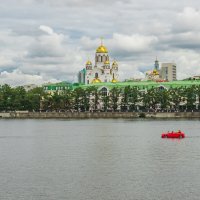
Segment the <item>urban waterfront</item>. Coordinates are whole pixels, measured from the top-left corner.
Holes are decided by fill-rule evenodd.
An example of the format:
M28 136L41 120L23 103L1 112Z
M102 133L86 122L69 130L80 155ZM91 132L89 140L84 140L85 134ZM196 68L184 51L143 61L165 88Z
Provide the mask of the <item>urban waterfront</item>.
M125 199L128 200L178 200L199 199L200 193L199 189L200 187L200 124L198 119L193 120L183 119L173 120L125 119L92 119L84 120L26 119L21 120L15 119L0 119L0 125L1 129L0 134L0 199L6 200L10 199L25 200L29 199L38 200L119 200ZM174 130L180 129L185 132L187 137L181 140L177 139L161 139L160 135L163 131Z

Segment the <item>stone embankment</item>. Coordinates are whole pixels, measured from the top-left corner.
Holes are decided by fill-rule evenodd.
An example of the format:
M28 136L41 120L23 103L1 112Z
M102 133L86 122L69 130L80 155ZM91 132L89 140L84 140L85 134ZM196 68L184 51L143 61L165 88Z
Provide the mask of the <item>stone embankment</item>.
M14 112L0 113L0 118L8 118L35 119L44 119L55 118L76 119L85 119L92 118L90 119L97 118L200 118L200 112L147 112L143 113L139 112L26 112L20 111L18 112Z

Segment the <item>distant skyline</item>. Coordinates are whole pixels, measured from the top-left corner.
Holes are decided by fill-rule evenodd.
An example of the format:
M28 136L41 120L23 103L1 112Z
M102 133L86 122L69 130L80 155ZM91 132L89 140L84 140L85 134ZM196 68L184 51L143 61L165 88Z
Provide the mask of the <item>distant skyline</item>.
M182 79L194 75L200 75L200 2L193 0L188 1L184 0L180 1L166 0L167 1L132 0L116 1L112 0L108 1L103 0L99 1L93 0L76 0L72 1L64 0L7 0L1 2L0 7L0 84L20 85L33 83L40 84L45 82L68 81L76 81L78 71L85 67L85 63L88 58L94 63L94 58L96 49L101 43L100 37L104 37L104 43L108 50L111 60L117 59L119 66L119 75L121 80L128 78L139 78L144 77L143 72L154 68L154 62L157 57L160 62L175 62L177 65L177 78Z

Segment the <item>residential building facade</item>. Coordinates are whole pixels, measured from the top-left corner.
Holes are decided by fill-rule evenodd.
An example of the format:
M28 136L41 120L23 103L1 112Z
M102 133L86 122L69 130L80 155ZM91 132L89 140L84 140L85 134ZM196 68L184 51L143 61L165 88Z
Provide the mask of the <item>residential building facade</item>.
M169 81L173 81L177 80L176 73L176 64L174 63L162 63L161 65L160 74L160 78L163 78L161 79Z

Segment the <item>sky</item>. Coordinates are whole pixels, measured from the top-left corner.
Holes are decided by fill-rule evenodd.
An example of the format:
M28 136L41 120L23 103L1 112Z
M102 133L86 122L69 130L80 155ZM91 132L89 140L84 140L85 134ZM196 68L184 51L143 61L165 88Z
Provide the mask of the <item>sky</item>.
M156 0L152 1L146 0L103 0L99 1L95 0L5 0L0 0L0 84L9 84L15 86L29 84L38 84L63 81L77 82L77 72L85 67L85 64L88 59L94 64L94 58L96 49L101 43L100 37L104 38L103 43L108 49L111 61L116 60L119 65L119 73L121 81L128 78L143 78L145 71L153 69L156 56L160 62L175 62L177 66L177 79L183 79L195 75L200 75L200 2L193 0L170 0L160 1Z

